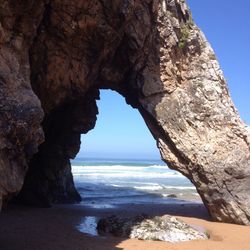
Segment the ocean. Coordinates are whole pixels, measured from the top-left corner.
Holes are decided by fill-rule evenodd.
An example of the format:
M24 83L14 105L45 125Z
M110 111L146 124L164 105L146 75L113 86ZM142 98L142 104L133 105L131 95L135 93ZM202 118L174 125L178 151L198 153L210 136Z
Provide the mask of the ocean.
M178 203L199 202L199 197L193 184L186 178L176 171L169 169L165 163L159 160L107 159L98 159L78 158L71 161L73 177L76 187L82 198L82 204L96 208L112 208L124 204L153 204Z

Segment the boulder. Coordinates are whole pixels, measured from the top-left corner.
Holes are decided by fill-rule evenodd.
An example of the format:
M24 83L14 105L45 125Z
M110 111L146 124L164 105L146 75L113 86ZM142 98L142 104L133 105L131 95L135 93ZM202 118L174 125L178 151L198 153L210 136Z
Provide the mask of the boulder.
M192 227L184 222L172 216L167 215L163 216L158 216L150 218L144 215L137 216L128 218L123 218L116 216L112 216L102 219L100 219L97 225L97 229L99 234L105 234L109 233L115 236L120 237L136 238L142 240L165 241L175 243L173 242L177 242L193 240L208 239L208 235L205 233L197 230Z

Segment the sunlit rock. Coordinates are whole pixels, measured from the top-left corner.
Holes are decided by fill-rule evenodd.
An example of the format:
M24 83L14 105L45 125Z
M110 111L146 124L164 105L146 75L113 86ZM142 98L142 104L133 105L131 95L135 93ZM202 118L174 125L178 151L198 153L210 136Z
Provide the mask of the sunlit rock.
M193 240L204 239L208 239L208 235L205 233L197 230L180 220L172 216L164 216L160 217L158 216L151 218L144 215L140 215L135 217L127 218L112 216L102 219L98 222L97 229L100 234L111 234L118 237L122 237L135 238L143 240L163 241L172 242L177 242Z

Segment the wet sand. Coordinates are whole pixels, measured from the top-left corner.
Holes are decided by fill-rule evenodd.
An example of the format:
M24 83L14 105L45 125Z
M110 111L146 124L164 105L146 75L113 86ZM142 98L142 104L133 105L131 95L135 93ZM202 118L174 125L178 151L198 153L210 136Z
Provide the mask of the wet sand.
M250 227L211 222L206 210L202 204L193 203L195 204L175 205L174 204L168 205L137 205L129 204L125 206L111 209L97 208L95 209L80 205L56 206L50 209L19 207L12 207L4 211L0 215L0 250L78 250L107 249L108 250L116 249L141 250L153 249L180 250L250 250ZM117 214L126 216L134 215L142 213L146 213L150 215L174 214L188 223L205 228L212 237L208 240L202 240L179 243L174 243L144 241L111 237L95 237L82 233L77 229L84 217L91 216L99 218L113 214Z

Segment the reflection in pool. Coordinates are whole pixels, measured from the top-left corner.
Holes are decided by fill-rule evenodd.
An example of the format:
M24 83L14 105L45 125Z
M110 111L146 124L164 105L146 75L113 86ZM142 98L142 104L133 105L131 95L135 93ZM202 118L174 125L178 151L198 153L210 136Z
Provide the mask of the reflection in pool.
M97 226L97 217L91 216L88 216L84 217L80 224L77 227L77 228L80 232L88 234L92 236L98 236L98 233L96 228Z

